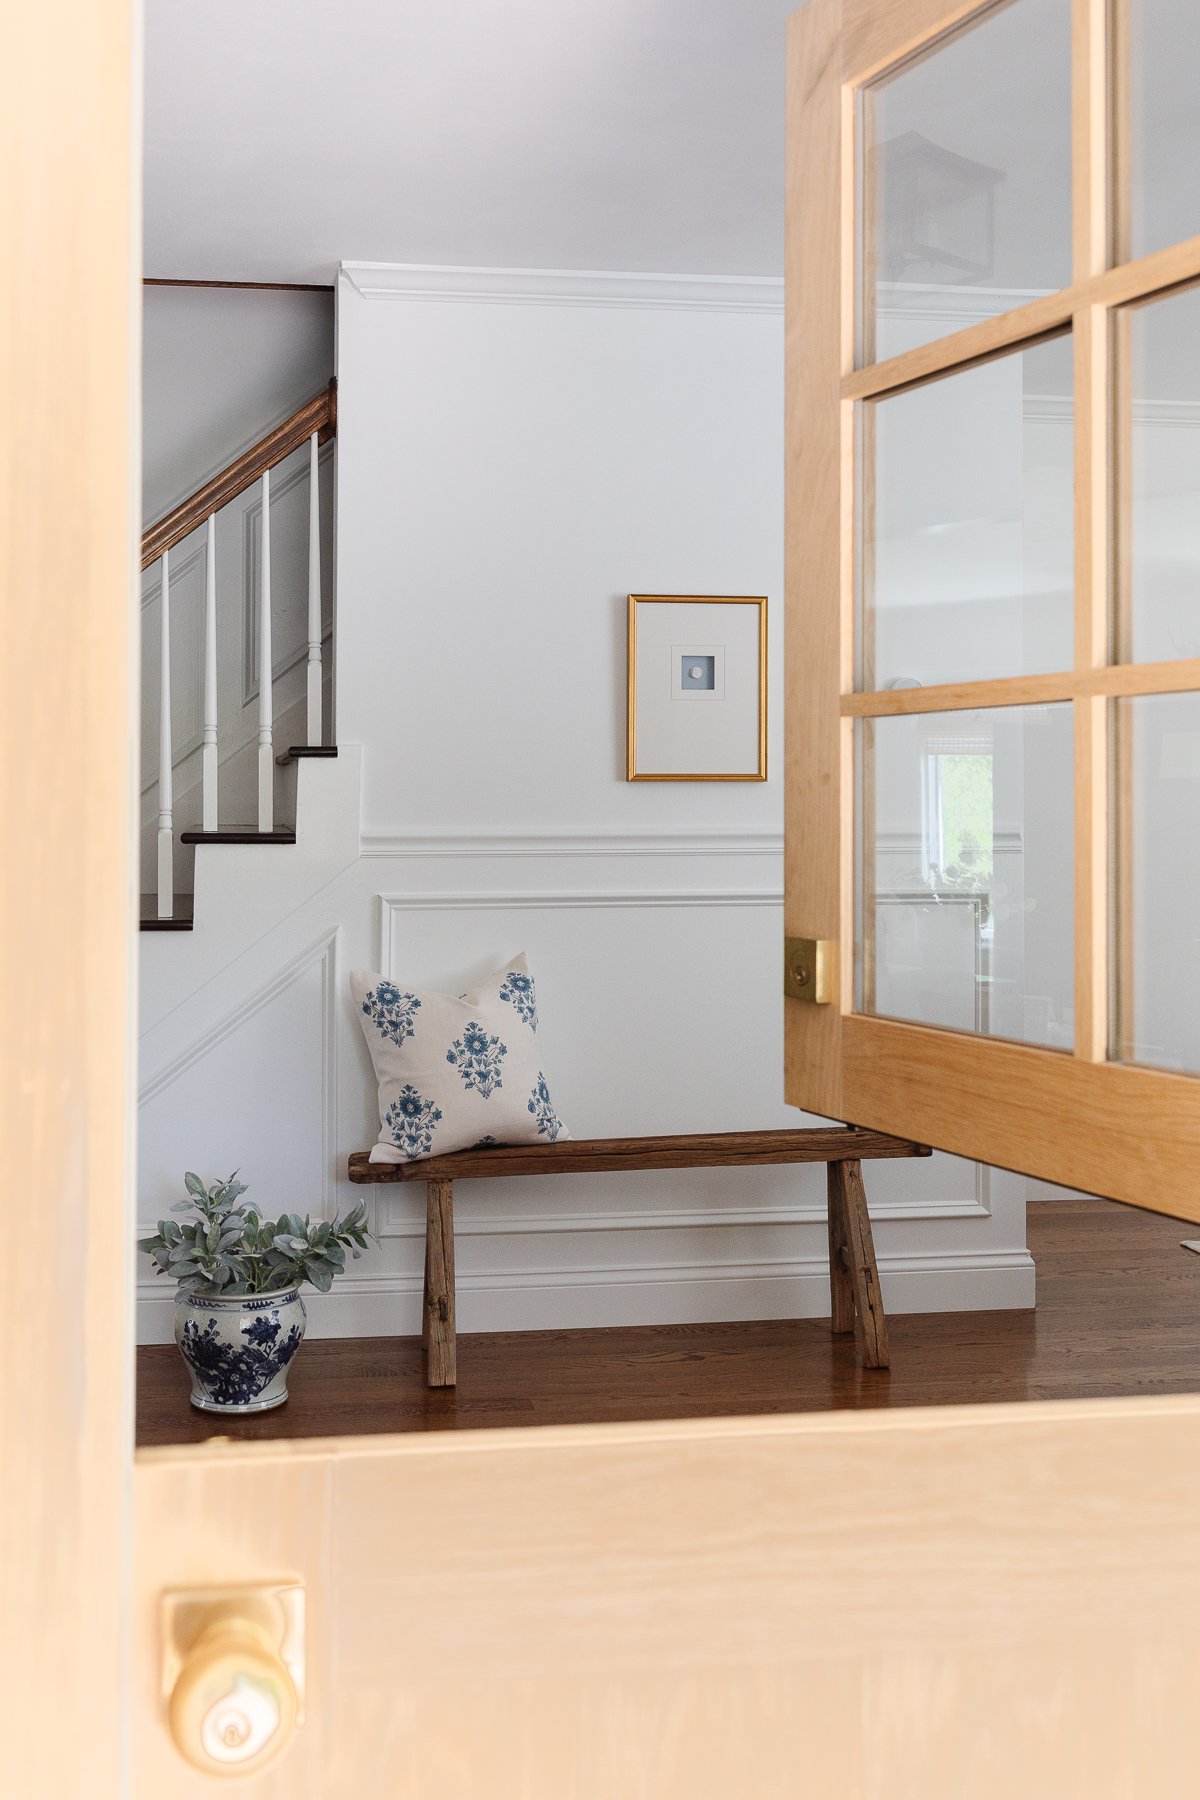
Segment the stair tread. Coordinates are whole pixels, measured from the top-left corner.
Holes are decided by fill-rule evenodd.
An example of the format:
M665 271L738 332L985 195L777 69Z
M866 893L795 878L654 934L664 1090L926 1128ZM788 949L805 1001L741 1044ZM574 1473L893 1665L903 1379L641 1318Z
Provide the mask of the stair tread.
M189 930L193 929L194 897L191 893L179 893L174 896L174 911L163 919L157 916L157 896L152 891L140 894L140 908L139 925L141 930L175 931Z
M337 758L339 748L335 745L308 746L304 745L294 745L275 757L275 763L282 768L294 761L305 759L314 759Z
M180 842L191 845L218 844L276 844L295 845L297 836L293 829L282 829L264 833L251 828L228 827L213 831L193 830L180 833Z

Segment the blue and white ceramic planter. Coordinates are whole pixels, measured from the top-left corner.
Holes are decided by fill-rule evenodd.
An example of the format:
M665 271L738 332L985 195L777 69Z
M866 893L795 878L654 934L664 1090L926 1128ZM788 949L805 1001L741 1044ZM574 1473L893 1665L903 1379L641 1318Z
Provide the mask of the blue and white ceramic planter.
M186 1293L177 1294L174 1335L192 1378L191 1404L197 1408L218 1413L247 1413L272 1409L287 1401L287 1372L305 1333L306 1310L297 1287L271 1294L213 1298Z

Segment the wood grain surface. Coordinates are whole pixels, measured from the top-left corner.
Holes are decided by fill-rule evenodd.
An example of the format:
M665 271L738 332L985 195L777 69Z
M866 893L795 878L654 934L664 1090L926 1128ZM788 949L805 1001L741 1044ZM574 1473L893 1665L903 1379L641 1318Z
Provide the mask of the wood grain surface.
M561 1141L554 1143L494 1147L399 1164L371 1163L368 1151L352 1153L348 1161L348 1179L355 1184L391 1183L438 1179L455 1180L512 1176L616 1172L643 1170L822 1162L845 1159L871 1160L929 1155L927 1148L887 1134L834 1126L786 1130Z

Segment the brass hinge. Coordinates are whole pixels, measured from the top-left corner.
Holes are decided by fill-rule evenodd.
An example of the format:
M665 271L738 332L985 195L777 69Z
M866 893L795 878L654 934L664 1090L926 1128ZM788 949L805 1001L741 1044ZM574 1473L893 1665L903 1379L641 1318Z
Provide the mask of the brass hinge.
M784 976L785 997L807 1001L819 1005L830 1004L833 998L833 974L835 945L833 941L788 937L785 941Z

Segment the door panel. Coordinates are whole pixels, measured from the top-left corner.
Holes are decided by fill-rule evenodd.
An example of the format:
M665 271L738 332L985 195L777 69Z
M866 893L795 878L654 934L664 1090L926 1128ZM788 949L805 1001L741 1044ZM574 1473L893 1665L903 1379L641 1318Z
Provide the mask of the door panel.
M137 1466L138 1800L188 1800L210 1789L181 1765L160 1722L154 1690L157 1591L212 1579L303 1578L311 1597L308 1725L277 1770L243 1786L246 1794L366 1794L377 1800L435 1791L454 1800L692 1800L746 1793L842 1800L1076 1796L1102 1800L1200 1793L1186 1722L1200 1665L1194 1621L1200 1600L1200 1543L1192 1524L1200 1476L1200 1400L1018 1407L481 1434L470 1445L414 1438L141 1455Z
M6 261L0 292L0 849L0 1121L7 1238L0 1280L0 1789L13 1800L122 1795L124 1656L132 1415L132 1204L133 768L135 369L136 34L130 5L67 0L53 7L5 7L0 13L0 63L12 76L0 120L0 234Z
M788 760L785 911L788 937L825 940L838 973L833 1004L786 1000L787 1097L794 1105L1067 1184L1200 1220L1200 1096L1185 1018L1190 987L1170 974L1191 943L1186 825L1189 733L1179 725L1151 753L1152 719L1185 713L1200 684L1200 643L1192 645L1192 547L1188 313L1200 279L1200 239L1162 244L1161 226L1136 241L1154 253L1135 263L1111 260L1162 185L1197 198L1196 172L1148 175L1164 134L1130 78L1130 8L1100 0L1020 0L975 10L932 0L809 0L791 26L788 259ZM1155 57L1168 30L1186 61L1195 21L1158 8ZM974 943L957 940L945 907L975 907Z
M2 699L4 1143L13 1204L39 1210L38 1252L6 1260L0 1321L6 1795L191 1800L218 1789L186 1767L168 1738L163 1687L163 1596L173 1590L301 1580L306 1590L306 1723L286 1761L228 1790L252 1797L437 1794L455 1800L681 1800L810 1792L824 1800L1136 1799L1197 1793L1192 1720L1198 1667L1200 1401L1142 1401L267 1445L132 1455L129 1396L133 1278L129 1113L132 1083L134 396L136 30L126 6L69 4L5 13L2 45L20 76L5 112L13 278L0 290L6 382ZM790 779L814 804L788 842L790 899L802 868L817 928L835 936L852 887L850 754L829 782L816 753L853 740L852 665L839 621L817 610L789 649L794 677L810 655L828 683L789 716ZM857 1106L861 1049L920 1033L949 1057L923 1064L944 1094L959 1080L1018 1085L1043 1066L1078 1084L1089 1071L1081 1059L825 1010L789 1047L789 1068L840 1109L844 1080ZM850 540L840 461L852 445L836 361L802 366L793 393L819 402L812 439L830 458L790 501L790 530L816 578L841 581L840 538L800 530L815 495ZM912 42L948 21L944 0L874 0L855 9L843 40L837 6L807 0L796 39L818 62L843 53L860 76L897 55L897 17ZM1142 1069L1113 1069L1108 1091L1142 1107L1149 1178L1182 1180L1184 1135L1169 1109L1192 1085ZM789 270L813 277L811 319L837 329L850 291L824 282L820 255L837 256L837 209L813 182L815 238L789 246ZM793 164L844 122L842 93L817 81L790 140ZM1040 1086L1045 1144L1058 1144L1053 1084ZM1087 1122L1100 1157L1117 1125L1099 1112ZM1137 297L1124 275L1109 296Z

